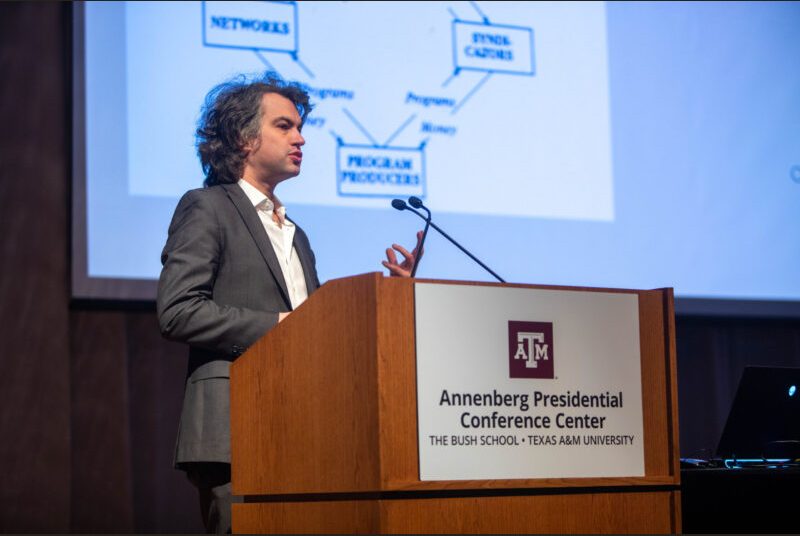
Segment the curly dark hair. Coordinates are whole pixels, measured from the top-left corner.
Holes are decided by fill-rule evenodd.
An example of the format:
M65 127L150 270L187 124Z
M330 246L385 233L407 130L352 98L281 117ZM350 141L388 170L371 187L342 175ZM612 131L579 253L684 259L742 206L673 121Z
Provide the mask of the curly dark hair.
M203 171L205 175L204 187L227 183L236 183L241 176L246 155L244 148L248 142L259 139L262 113L261 108L262 96L267 93L276 93L294 102L303 123L312 108L308 94L299 84L287 82L274 72L269 72L256 76L240 75L213 88L206 97L196 131L196 144Z

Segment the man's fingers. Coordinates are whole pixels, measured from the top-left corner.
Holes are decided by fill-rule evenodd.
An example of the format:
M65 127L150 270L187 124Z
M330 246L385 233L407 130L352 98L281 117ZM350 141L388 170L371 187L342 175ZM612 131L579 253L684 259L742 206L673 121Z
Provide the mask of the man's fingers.
M409 277L411 273L407 270L402 269L397 266L386 265L387 269L389 270L392 275L402 277Z
M414 264L422 255L420 248L423 236L423 231L417 231L417 242L413 252L410 252L402 246L398 244L392 244L392 248L387 248L386 253L387 261L382 261L382 265L389 270L392 275L403 277L410 277L410 270ZM404 258L403 263L398 263L397 257L395 251L399 252Z
M406 250L406 249L401 246L397 244L393 244L392 247L404 256L405 259L410 259L414 256Z
M402 268L396 264L392 264L387 261L382 261L382 265L389 270L392 275L404 277L408 277L411 273L409 271Z

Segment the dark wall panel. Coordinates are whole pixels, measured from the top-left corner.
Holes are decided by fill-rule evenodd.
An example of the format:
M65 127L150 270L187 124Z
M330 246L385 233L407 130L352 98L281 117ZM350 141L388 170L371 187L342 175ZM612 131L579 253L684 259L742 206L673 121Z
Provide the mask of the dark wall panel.
M72 394L72 464L71 531L76 532L133 532L133 516L130 453L131 442L129 422L125 314L118 312L86 312L76 311L71 314Z
M68 210L68 168L66 104L66 33L62 6L0 3L0 182L0 257L3 261L0 282L0 435L0 464L3 483L0 487L0 531L62 532L69 529L70 446L69 424L70 410L67 264Z
M130 417L132 449L132 476L135 532L177 532L186 531L203 532L196 493L182 472L173 469L174 448L181 407L188 352L185 345L167 342L161 338L155 313L128 313L126 317Z
M186 365L186 348L161 340L154 313L70 308L69 292L70 94L70 5L66 3L30 3L0 3L0 234L2 269L0 279L0 348L0 470L4 480L0 490L0 532L202 532L195 492L182 473L171 468Z
M173 455L186 371L187 349L182 345L167 342L161 338L154 312L76 310L71 313L70 331L72 338L72 401L71 424L73 440L71 510L72 514L71 531L82 533L202 532L196 492L182 472L173 469Z

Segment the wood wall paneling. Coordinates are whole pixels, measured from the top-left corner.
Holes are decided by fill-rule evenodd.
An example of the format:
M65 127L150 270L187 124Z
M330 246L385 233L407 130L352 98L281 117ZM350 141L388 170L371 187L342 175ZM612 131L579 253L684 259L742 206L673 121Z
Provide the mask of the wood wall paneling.
M70 457L70 396L67 262L68 198L65 33L63 6L32 3L0 3L0 182L0 342L0 439L0 470L4 478L0 491L0 532L64 532L69 529Z

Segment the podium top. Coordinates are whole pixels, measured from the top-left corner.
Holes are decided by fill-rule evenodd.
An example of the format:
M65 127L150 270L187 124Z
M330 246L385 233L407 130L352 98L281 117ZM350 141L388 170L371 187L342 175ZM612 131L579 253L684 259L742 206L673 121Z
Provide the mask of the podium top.
M261 495L302 493L383 492L408 490L487 489L530 487L654 486L679 484L673 300L671 289L642 290L396 278L376 272L328 281L294 312L236 360L231 368L232 460L234 495ZM562 478L424 481L420 480L415 285L452 285L637 295L644 455L644 477Z

